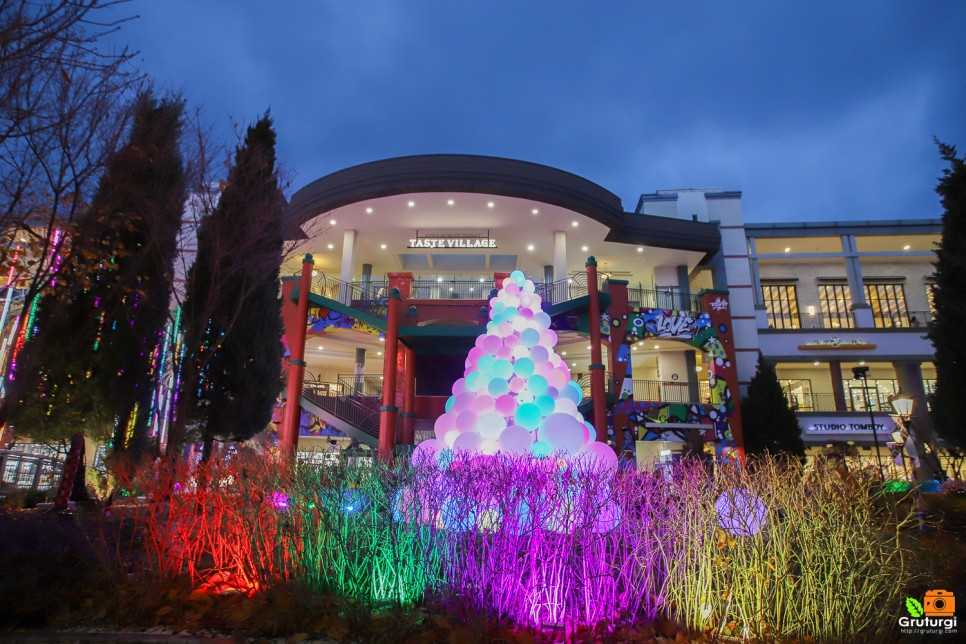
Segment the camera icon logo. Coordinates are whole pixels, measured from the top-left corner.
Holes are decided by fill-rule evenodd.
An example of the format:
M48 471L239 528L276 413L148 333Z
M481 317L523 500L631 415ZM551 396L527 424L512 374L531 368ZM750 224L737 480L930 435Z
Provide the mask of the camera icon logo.
M953 617L955 614L955 596L951 591L938 590L930 590L925 593L923 600L923 607L925 616L930 617Z

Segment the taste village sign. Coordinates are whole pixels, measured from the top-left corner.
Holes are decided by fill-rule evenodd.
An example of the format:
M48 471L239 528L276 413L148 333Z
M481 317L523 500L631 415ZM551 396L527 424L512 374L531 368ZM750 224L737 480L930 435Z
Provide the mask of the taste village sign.
M467 235L461 236L439 235L419 235L418 230L416 237L408 240L408 248L447 249L493 249L497 248L496 240L489 237L489 232L485 235Z

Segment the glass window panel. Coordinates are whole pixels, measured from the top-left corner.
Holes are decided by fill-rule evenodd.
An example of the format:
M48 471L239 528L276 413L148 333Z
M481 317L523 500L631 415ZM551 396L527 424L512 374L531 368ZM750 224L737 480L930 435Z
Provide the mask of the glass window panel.
M909 327L909 319L905 300L903 287L901 283L878 283L874 284L865 284L865 290L867 299L872 309L875 326L881 328Z
M828 328L853 328L853 321L850 310L851 300L850 290L848 284L820 284L819 288L824 326Z
M792 329L801 328L798 308L796 286L791 284L762 284L763 302L765 306L768 318L769 328L782 329Z

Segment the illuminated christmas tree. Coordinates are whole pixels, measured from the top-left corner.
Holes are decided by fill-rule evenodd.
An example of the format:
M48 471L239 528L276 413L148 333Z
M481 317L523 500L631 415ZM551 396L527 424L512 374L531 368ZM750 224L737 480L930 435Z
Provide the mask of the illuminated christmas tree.
M541 306L541 297L535 293L534 283L516 270L504 282L496 297L491 299L486 333L478 337L474 348L469 351L465 364L464 377L455 382L443 414L435 422L435 438L422 442L417 449L417 457L429 456L446 449L477 454L531 454L536 457L554 455L566 458L584 457L616 467L617 457L607 444L595 442L596 432L578 410L583 391L571 378L569 367L554 350L559 337L551 328L551 319Z

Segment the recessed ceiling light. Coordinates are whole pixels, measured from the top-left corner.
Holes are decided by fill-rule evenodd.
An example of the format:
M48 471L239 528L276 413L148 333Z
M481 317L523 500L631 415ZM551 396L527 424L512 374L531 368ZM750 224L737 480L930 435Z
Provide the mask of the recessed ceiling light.
M537 208L533 208L531 211L531 214L535 215L539 214L539 210Z
M373 208L369 207L367 207L365 211L368 214L372 214L373 212Z
M447 199L447 205L451 206L455 203L453 199L449 199L448 201Z
M334 245L330 243L330 244L327 245L327 248L331 250L332 249L334 249Z
M443 282L443 278L442 277L438 277L437 280L438 284L439 283Z
M318 275L318 271L317 270L313 270L312 272L312 276L316 276Z
M638 253L642 253L644 249L642 248L644 247L637 247L637 251Z
M581 249L583 252L587 252L588 250L588 246L582 246Z
M470 293L474 292L473 291L473 287L471 285L470 289ZM450 289L451 291L454 289Z
M909 244L905 245L904 244L903 250L909 250L911 249L911 245L907 245Z
M377 354L377 356L379 356L383 355L383 352L382 351L378 351Z
M337 220L335 219L330 219L329 221L330 225L334 225L333 226L337 224Z
M481 283L483 283L484 282L484 278L480 278L479 281Z
M860 366L864 366L866 365L866 361L860 361L859 364Z
M381 342L385 342L385 338L384 337L380 337L379 340Z
M818 361L816 361L814 362L813 363L814 366L819 366L820 364L820 362Z
M784 250L785 253L789 253L791 250L791 248L789 247L785 247Z
M703 370L702 366L698 365L695 367L695 371L699 373Z
M591 345L587 345L587 350L590 350L591 349Z
M449 290L450 291L452 292L454 289L453 287L450 287Z
M561 352L561 355L565 355L564 356L568 354L566 353L568 352L565 351Z
M382 249L386 249L387 247L388 246L384 243L380 245L381 250Z
M408 204L409 207L413 207L415 206L415 202L413 201L409 201Z
M656 344L655 343L654 348L656 350L660 348L660 345Z
M528 244L527 249L529 251L533 251L534 249L535 248L533 244Z
M487 203L487 207L490 208L494 208L495 203L491 201Z
M579 226L579 222L575 221L572 222L572 227L577 227Z
M319 350L323 350L323 346L321 345L320 345L316 348Z
M637 350L638 348L637 346L633 346L632 349L633 350Z

